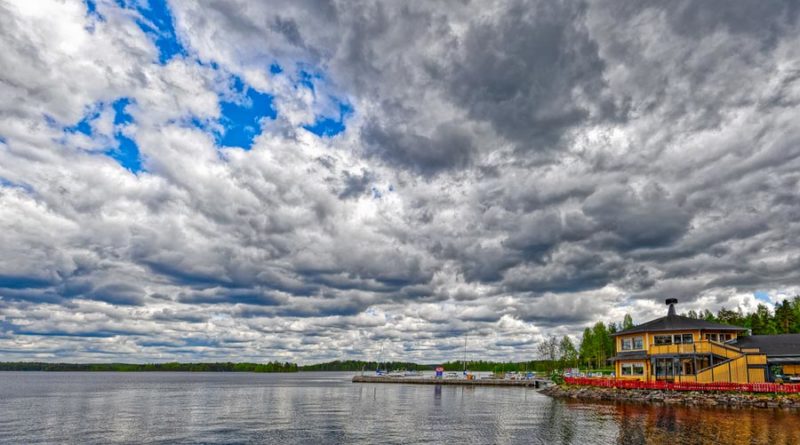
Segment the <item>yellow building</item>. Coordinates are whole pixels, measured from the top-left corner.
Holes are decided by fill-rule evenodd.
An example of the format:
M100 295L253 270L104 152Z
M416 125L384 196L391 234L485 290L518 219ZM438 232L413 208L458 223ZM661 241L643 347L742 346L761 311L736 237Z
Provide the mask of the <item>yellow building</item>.
M613 358L616 378L646 381L691 382L704 383L725 382L738 383L756 383L768 381L769 373L766 354L759 348L737 344L739 337L746 334L746 329L739 327L676 315L675 309L676 299L667 299L669 310L665 316L614 334L617 354ZM800 355L800 350L795 351Z

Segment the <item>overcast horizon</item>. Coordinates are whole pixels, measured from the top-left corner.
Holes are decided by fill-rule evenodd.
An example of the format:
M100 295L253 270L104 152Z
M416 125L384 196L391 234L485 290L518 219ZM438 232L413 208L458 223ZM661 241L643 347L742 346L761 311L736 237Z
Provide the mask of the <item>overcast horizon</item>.
M0 361L139 362L186 361L291 361L303 364L339 359L438 361L461 359L466 335L471 359L532 360L543 335L573 336L598 321L619 323L628 312L636 324L666 314L665 298L679 298L678 312L769 306L800 293L800 29L797 4L790 1L621 2L609 1L444 0L437 2L271 0L267 2L166 0L0 1Z

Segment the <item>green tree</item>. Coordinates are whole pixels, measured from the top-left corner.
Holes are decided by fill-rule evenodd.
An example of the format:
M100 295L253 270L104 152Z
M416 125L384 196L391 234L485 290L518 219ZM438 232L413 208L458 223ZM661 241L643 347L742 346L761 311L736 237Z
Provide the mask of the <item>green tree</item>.
M562 369L567 368L572 368L577 366L578 360L578 352L574 345L572 341L569 337L565 335L561 340L559 344L559 359Z
M756 311L750 315L751 323L751 328L753 335L769 335L777 333L777 326L769 308L763 304L758 304Z
M776 305L775 312L775 322L778 333L791 333L797 322L794 310L793 311L792 303L787 300L783 300L783 302Z
M718 311L716 318L718 322L731 325L738 326L742 326L745 324L745 320L741 315L741 309L738 311L729 310L723 307Z
M800 296L795 296L790 305L794 314L795 323L791 330L792 333L800 333Z
M601 321L596 323L592 329L592 336L593 340L592 349L594 361L597 367L601 367L605 365L607 358L613 354L613 341L604 323Z
M594 342L592 329L588 327L584 329L579 348L579 353L580 361L584 366L591 367L594 356L593 347Z
M634 327L634 324L632 318L630 314L626 313L623 320L622 325L622 330L625 330Z
M544 360L547 365L547 372L552 373L558 364L559 352L559 341L556 336L552 335L546 338L537 346L540 358Z

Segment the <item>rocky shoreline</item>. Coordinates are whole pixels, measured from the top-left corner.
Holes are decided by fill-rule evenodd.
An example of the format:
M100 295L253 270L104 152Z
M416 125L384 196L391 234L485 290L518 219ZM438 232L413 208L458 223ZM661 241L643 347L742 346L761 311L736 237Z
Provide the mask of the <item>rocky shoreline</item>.
M618 401L639 403L684 405L689 406L713 406L739 408L795 409L800 411L800 395L794 394L765 394L726 392L665 391L657 390L641 390L562 385L554 385L539 391L551 397L583 400L606 401Z

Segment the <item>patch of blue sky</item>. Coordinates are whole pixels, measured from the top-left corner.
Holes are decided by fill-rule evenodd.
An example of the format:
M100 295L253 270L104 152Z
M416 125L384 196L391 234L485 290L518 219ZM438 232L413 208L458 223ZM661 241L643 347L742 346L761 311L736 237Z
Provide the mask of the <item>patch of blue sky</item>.
M121 166L134 173L137 173L143 170L141 162L140 153L138 147L134 141L117 130L114 136L117 143L117 147L111 147L104 151L104 154L116 160ZM100 104L91 109L89 113L75 125L64 128L64 132L81 133L92 138L93 134L91 122L98 117L106 105ZM114 119L113 121L115 125L125 125L133 122L133 117L125 110L126 106L132 103L131 98L123 97L115 101L110 104L114 111Z
M221 115L219 121L222 130L215 132L217 145L239 147L246 149L251 149L254 140L262 131L262 120L266 118L273 119L277 118L277 112L273 106L274 97L270 94L261 92L247 85L239 78L234 75L232 88L236 97L232 100L220 100Z
M87 10L87 14L97 14L96 6L96 2L93 0L84 0Z
M756 298L756 299L766 303L771 303L771 300L768 293L765 291L761 290L757 290L753 293Z
M105 154L113 158L122 166L133 173L137 173L143 170L141 162L140 152L136 143L131 139L120 132L116 132L114 137L119 145L115 148L107 150ZM125 125L133 123L133 117L126 111L126 107L132 103L130 98L125 97L115 100L111 105L115 112L113 121L115 125Z
M115 111L114 124L117 125L123 125L128 124L133 122L133 117L124 110L128 105L132 103L131 99L126 97L122 98L118 99L112 103L112 107Z
M345 119L351 114L353 110L352 106L344 102L335 101L338 103L338 116L318 116L313 124L304 126L305 129L321 137L333 137L343 132L346 128Z
M318 73L314 73L308 70L300 69L297 75L297 84L305 87L316 93L315 81L323 80L323 76Z
M123 135L119 134L115 137L118 143L118 147L105 151L106 155L114 159L123 167L133 173L137 173L143 170L141 162L140 152L136 143L131 139Z
M270 73L274 75L279 74L283 72L283 68L277 63L272 63L269 68Z
M64 128L65 131L71 133L81 133L88 136L92 135L91 121L99 117L102 110L102 105L92 107L86 115L77 123L75 125ZM52 125L53 123L48 122Z
M9 188L20 189L28 193L32 193L33 189L30 185L21 183L14 182L0 176L0 187ZM0 277L0 287L6 287L2 285L2 277Z
M179 40L176 33L174 19L168 5L166 0L149 0L145 1L117 0L117 4L123 7L130 7L138 12L141 18L136 20L138 26L153 39L154 43L159 51L159 63L164 64L177 55L185 56L188 53Z

